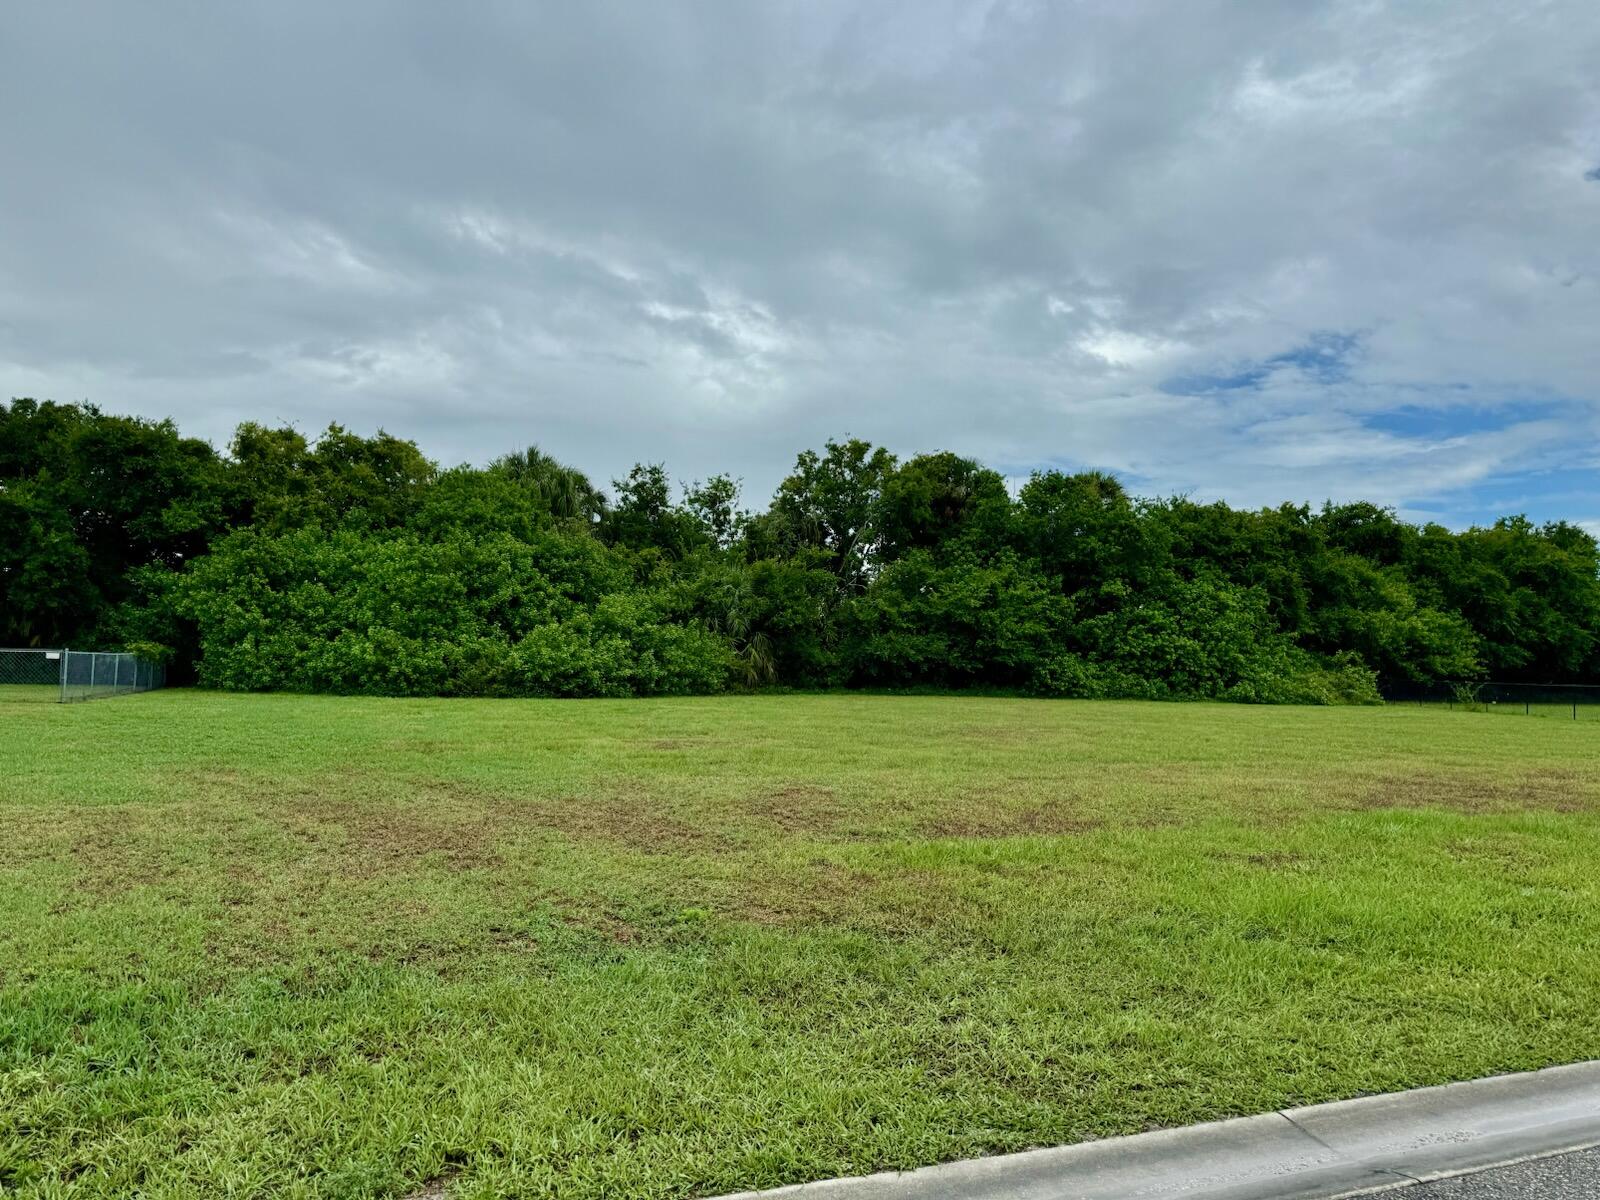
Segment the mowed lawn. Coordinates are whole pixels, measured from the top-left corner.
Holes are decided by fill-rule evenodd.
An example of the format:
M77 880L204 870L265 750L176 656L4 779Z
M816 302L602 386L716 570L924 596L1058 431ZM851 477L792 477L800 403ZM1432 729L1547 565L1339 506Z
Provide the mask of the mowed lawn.
M404 1197L432 1184L451 1196L693 1196L1049 1144L1600 1056L1600 734L1592 724L1422 709L1319 709L872 696L786 696L619 702L435 701L224 695L174 690L71 706L0 702L0 1193L22 1196Z

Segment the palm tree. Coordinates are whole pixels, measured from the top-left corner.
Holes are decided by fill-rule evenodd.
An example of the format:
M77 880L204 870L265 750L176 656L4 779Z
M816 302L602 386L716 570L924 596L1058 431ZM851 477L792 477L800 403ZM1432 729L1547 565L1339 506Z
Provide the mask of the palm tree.
M491 464L491 469L499 471L533 491L553 516L559 519L579 519L591 525L605 515L607 499L581 471L563 464L534 445L521 451L514 451L500 457Z
M778 665L772 645L766 633L755 628L755 599L747 579L741 575L721 581L708 596L709 611L705 624L712 630L727 638L732 649L736 666L747 686L755 687L776 682Z

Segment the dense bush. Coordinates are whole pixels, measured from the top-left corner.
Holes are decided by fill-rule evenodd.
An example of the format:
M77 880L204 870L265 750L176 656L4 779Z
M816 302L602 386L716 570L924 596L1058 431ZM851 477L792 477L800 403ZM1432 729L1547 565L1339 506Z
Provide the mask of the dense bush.
M1511 518L1463 532L1409 525L1369 503L1243 511L1179 499L1140 502L1104 473L1038 473L1012 496L999 474L949 452L904 461L858 440L804 452L763 513L741 512L736 482L720 475L676 492L662 465L638 465L606 496L581 473L532 448L484 467L440 470L408 441L330 427L319 439L247 423L223 454L161 422L104 415L92 407L18 401L0 407L0 642L141 647L212 687L388 694L614 696L709 692L732 686L998 687L1042 695L1312 703L1373 703L1380 689L1462 679L1588 680L1600 666L1600 589L1596 540L1574 525Z
M380 534L310 528L275 537L246 529L229 536L185 575L172 604L198 629L200 682L222 688L409 695L447 694L613 696L715 691L729 680L731 652L726 642L699 625L676 623L656 593L628 590L628 573L605 546L583 533L544 532L524 541L503 533L425 541L408 532Z

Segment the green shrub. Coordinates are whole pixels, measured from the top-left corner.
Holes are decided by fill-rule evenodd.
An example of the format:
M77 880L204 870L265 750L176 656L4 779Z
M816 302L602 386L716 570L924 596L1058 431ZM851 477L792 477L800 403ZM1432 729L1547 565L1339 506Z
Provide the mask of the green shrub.
M614 696L713 691L727 685L732 649L725 640L697 625L676 623L655 596L623 590L628 576L604 547L585 534L545 533L529 544L500 534L478 539L460 532L441 541L423 541L413 536L344 531L331 535L310 529L272 538L246 531L227 539L184 577L176 605L199 629L201 683L216 687L400 695L448 694Z

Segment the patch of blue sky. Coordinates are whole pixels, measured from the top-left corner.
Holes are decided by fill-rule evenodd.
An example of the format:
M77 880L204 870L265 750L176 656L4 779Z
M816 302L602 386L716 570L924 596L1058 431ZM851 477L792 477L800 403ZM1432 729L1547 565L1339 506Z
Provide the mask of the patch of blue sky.
M1600 519L1600 470L1583 467L1561 467L1541 470L1501 474L1466 489L1459 489L1414 506L1442 514L1435 519L1454 528L1491 524L1500 517L1522 515L1537 523L1562 520L1585 524Z
M1500 431L1531 420L1541 419L1554 414L1559 406L1545 400L1495 406L1463 405L1437 406L1406 403L1381 412L1365 414L1360 418L1366 428L1402 437L1435 440Z
M1348 379L1351 360L1359 350L1363 334L1356 332L1327 331L1315 334L1299 345L1275 356L1240 364L1229 370L1213 373L1195 373L1169 378L1160 384L1160 390L1168 394L1199 396L1259 387L1278 371L1293 370L1320 383L1333 384Z

